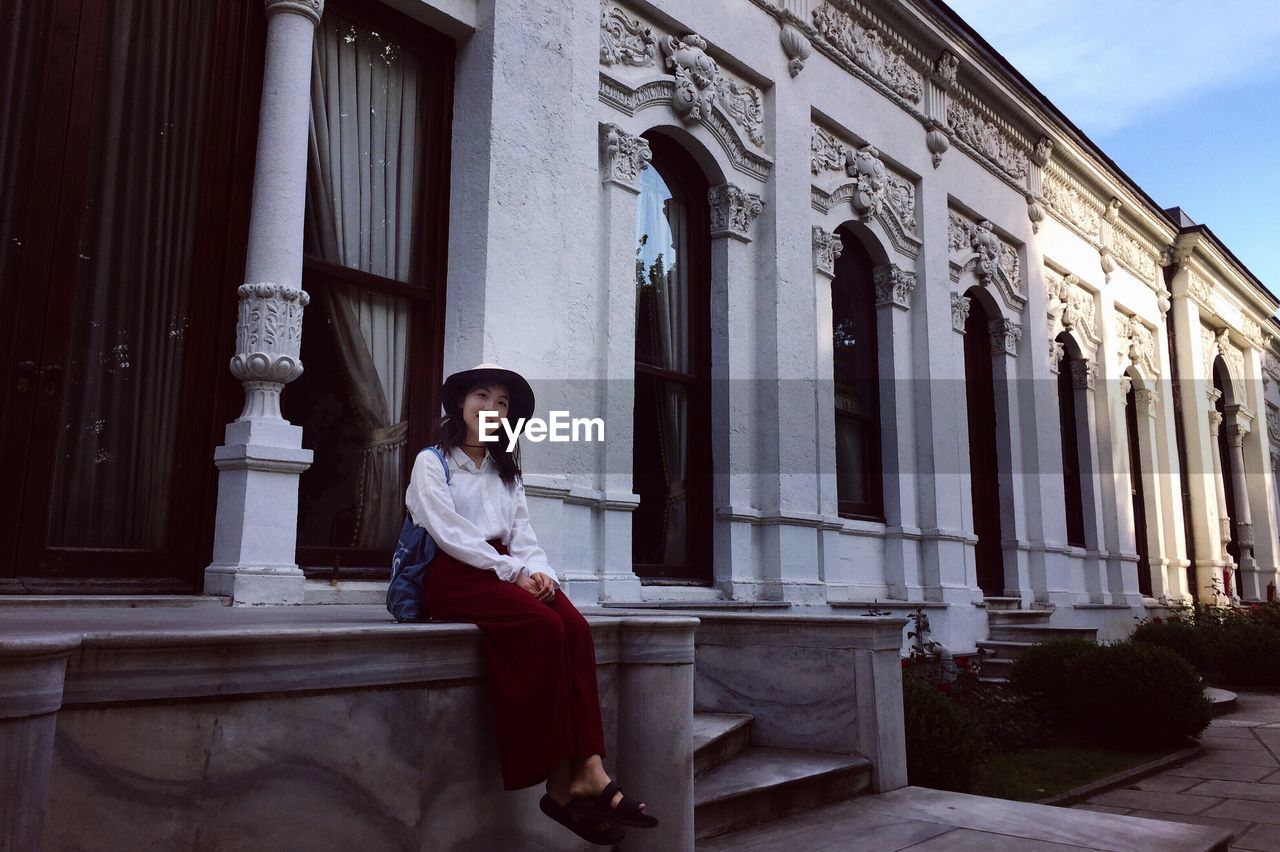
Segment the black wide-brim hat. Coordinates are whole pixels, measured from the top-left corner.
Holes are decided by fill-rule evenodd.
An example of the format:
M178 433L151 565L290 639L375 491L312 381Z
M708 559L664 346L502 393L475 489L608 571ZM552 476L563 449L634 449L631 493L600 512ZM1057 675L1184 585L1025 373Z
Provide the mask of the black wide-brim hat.
M460 407L464 395L478 382L499 382L507 386L510 399L507 418L513 425L521 419L528 420L534 412L535 400L533 391L527 380L517 372L492 363L482 363L470 369L454 373L447 377L442 387L441 400L447 413L456 405Z

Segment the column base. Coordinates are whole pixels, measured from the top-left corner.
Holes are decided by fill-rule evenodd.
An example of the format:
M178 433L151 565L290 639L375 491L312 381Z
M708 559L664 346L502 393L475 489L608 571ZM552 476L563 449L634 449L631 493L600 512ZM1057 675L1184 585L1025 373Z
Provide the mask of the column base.
M229 565L212 564L205 569L204 580L204 594L231 598L232 605L297 605L305 602L305 575L296 565L264 566Z

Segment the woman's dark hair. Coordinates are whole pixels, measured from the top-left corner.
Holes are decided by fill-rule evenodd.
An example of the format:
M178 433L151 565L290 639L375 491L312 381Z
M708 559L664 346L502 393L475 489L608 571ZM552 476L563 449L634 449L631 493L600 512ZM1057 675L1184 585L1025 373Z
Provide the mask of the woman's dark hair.
M432 441L446 451L464 444L467 436L466 428L462 415L462 403L475 388L490 385L492 381L485 379L478 379L470 384L465 391L457 396L451 407L446 404L445 414L437 424L434 431ZM509 485L518 477L521 477L520 448L518 440L513 451L508 452L506 432L500 429L501 440L494 442L487 449L495 463L498 472L503 481Z

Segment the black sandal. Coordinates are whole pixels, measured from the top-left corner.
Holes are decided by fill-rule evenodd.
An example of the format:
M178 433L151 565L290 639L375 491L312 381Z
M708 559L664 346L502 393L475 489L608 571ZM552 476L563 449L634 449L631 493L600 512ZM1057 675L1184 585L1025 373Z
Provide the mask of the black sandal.
M608 827L603 829L589 827L589 821L577 819L547 793L540 799L540 808L545 814L563 825L588 842L598 845L615 845L625 838L625 830L615 823L610 823Z
M628 826L642 828L651 828L658 825L658 820L641 809L639 800L624 794L616 807L610 806L614 795L620 791L620 787L616 781L611 780L600 793L593 797L574 797L564 807L570 814L584 819L611 820L616 823Z

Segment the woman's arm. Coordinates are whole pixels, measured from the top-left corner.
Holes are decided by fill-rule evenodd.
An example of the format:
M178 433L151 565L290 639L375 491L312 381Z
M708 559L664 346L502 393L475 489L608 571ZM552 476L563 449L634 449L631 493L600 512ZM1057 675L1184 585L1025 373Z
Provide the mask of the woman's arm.
M458 560L475 567L494 571L503 580L513 582L520 574L521 562L512 556L500 554L486 539L474 523L456 511L440 460L433 452L423 451L415 460L405 498L407 508L415 523L425 528L441 549Z
M522 566L521 573L527 577L535 573L545 573L559 588L560 584L556 572L550 567L545 553L539 545L532 529L523 486L521 482L517 480L514 485L515 515L512 532L508 548L509 552Z

